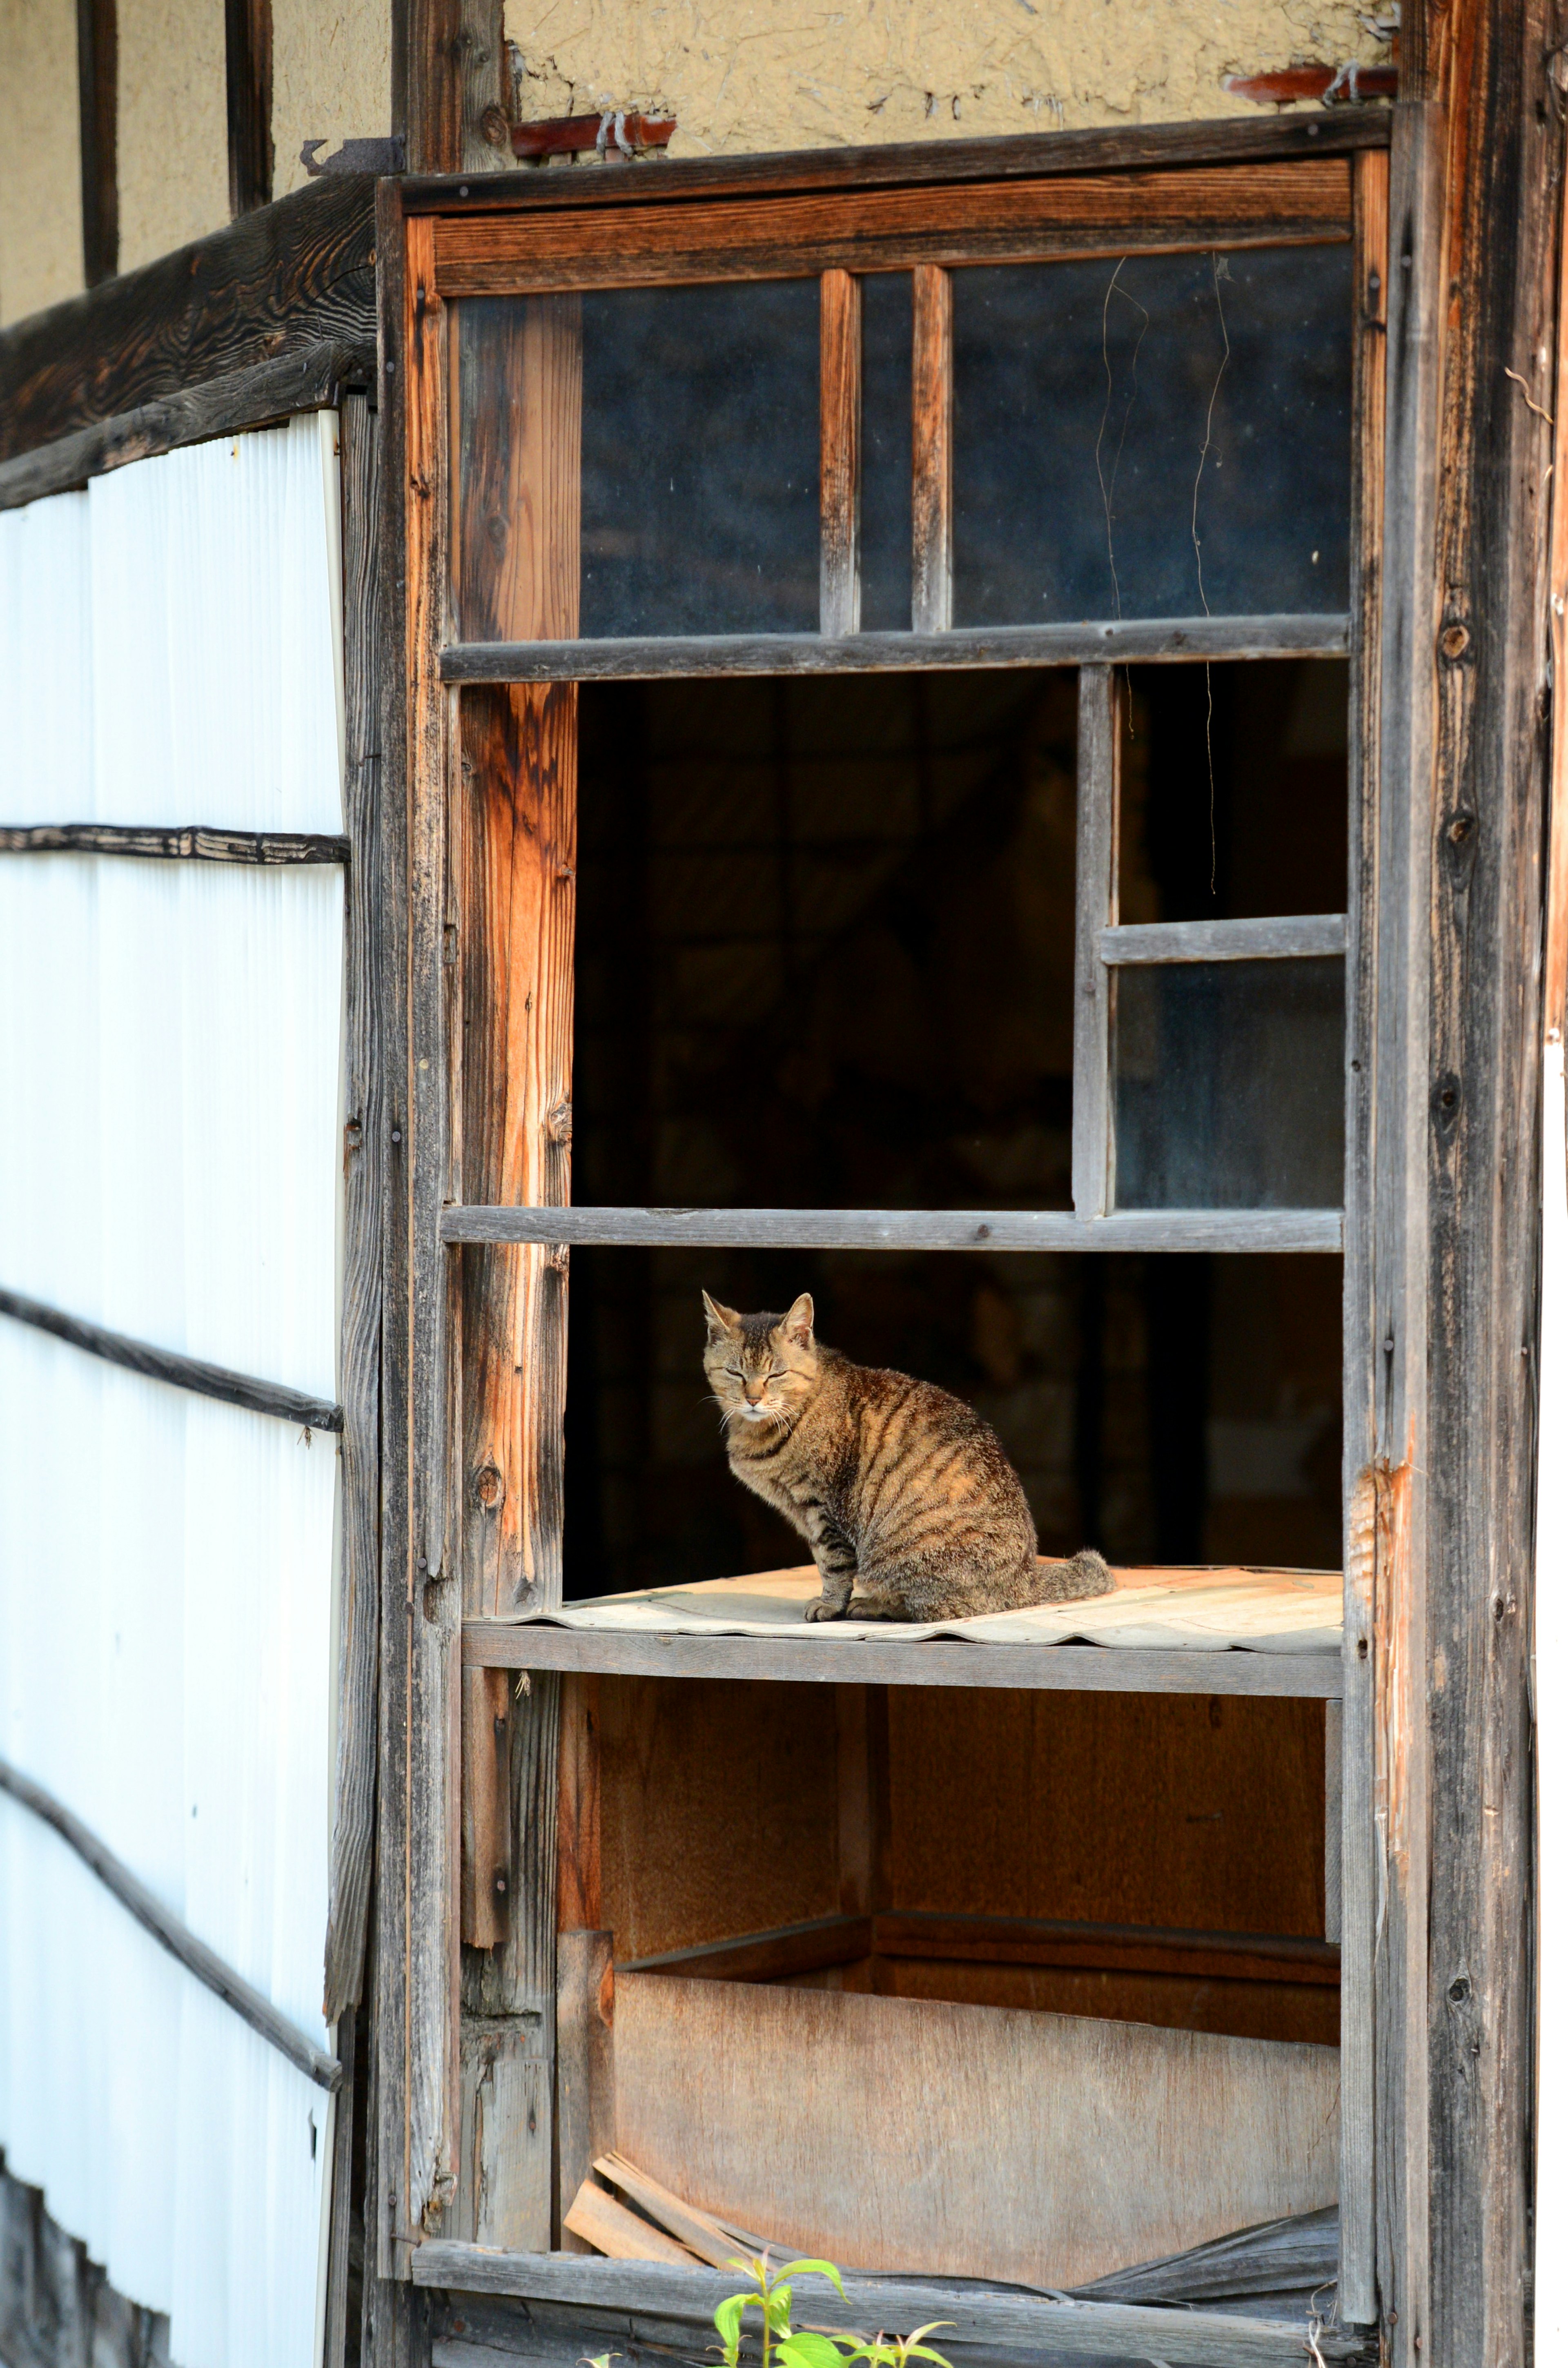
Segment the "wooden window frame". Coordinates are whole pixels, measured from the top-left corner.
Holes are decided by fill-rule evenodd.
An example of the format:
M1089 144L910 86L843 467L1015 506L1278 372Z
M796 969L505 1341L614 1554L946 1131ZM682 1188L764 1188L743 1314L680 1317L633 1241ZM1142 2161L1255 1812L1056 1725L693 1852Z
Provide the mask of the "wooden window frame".
M1370 1267L1369 1094L1387 1081L1366 1057L1380 999L1402 990L1404 973L1377 925L1388 627L1382 596L1389 163L1386 120L1350 127L1290 125L1284 160L1258 164L1259 127L1211 127L1198 154L1159 135L976 145L911 188L833 188L831 163L771 159L774 195L737 167L663 168L605 189L498 199L494 183L383 186L379 225L405 438L404 636L407 807L407 1410L386 1543L407 1610L390 1704L383 1686L383 1831L407 1872L381 1927L394 2009L378 2029L376 2255L381 2274L456 2284L478 2261L449 2236L478 2177L477 2078L535 2102L550 2157L558 1883L569 1871L559 1673L607 1664L571 1632L516 1623L561 1601L559 1438L569 1247L584 1242L902 1243L935 1247L1346 1249L1346 1474L1370 1467L1371 1339L1349 1321ZM1046 663L1080 667L1080 852L1103 893L1079 897L1074 1065L1105 1080L1098 1109L1074 1110L1074 1212L1049 1216L568 1210L570 1024L550 949L568 944L575 854L569 742L578 681L621 677ZM1349 616L960 632L951 629L947 272L964 262L1285 244L1332 235L1353 243L1356 289L1352 598ZM562 620L482 643L452 633L449 298L811 271L824 286L822 632L818 635L585 642ZM1121 933L1106 889L1115 825L1115 666L1124 661L1348 655L1352 669L1352 879L1346 914L1270 925L1225 944L1226 924ZM1345 946L1350 1067L1345 1212L1105 1212L1106 977L1123 962L1330 952ZM1375 2317L1372 2208L1373 1687L1358 1499L1350 1503L1345 1658L1327 1685L1278 1667L1219 1670L1249 1656L1126 1656L1057 1648L1029 1667L937 1668L954 1647L929 1647L927 1680L1343 1695L1343 1878L1341 2317L1363 2325ZM915 629L907 634L858 632L856 270L909 268L916 274ZM501 2074L461 2037L465 1981L477 2005L534 2029ZM484 1431L522 1441L500 1490L510 1528L467 1486ZM733 1638L700 1644L701 1675L795 1675ZM505 745L514 792L476 794L487 746ZM869 1667L897 1649L858 1645L858 1678L910 1683L913 1671ZM488 1947L494 1978L464 1974L462 1935ZM541 2245L517 2293L555 2293ZM699 1667L678 1645L655 1656L670 1675ZM572 2293L590 2294L594 2265L578 2263Z

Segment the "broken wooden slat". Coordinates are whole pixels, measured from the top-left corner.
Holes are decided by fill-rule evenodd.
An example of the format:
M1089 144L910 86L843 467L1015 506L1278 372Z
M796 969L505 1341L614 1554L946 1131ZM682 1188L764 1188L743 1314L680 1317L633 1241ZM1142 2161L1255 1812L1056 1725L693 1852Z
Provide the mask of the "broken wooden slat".
M719 2268L736 2267L736 2241L718 2220L689 2204L619 2155L610 2151L592 2166L602 2178L619 2187L697 2258Z
M623 2206L593 2180L585 2180L564 2216L563 2225L601 2254L616 2260L693 2263L696 2258L687 2248Z
M860 510L862 381L862 306L860 279L845 270L834 269L823 273L821 284L820 632L834 638L858 632L860 619L859 514Z
M953 452L952 286L950 273L941 266L920 264L913 272L913 372L912 395L913 507L912 623L915 635L945 633L952 625L952 472Z

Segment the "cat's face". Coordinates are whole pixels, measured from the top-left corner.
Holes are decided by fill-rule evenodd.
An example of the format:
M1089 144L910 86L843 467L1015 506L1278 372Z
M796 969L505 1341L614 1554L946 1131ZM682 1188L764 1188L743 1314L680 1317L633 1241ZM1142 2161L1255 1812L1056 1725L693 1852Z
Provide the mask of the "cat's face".
M811 1294L801 1294L786 1315L743 1315L714 1301L704 1291L703 1301L708 1327L703 1367L727 1425L793 1422L818 1385L819 1361L812 1331L814 1311Z

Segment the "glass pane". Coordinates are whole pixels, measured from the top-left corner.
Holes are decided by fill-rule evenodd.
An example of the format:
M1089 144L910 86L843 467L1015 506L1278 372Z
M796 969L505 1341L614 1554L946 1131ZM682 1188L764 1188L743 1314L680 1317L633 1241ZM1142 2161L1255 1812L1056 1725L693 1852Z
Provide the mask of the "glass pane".
M1117 973L1115 1045L1116 1205L1128 1208L1337 1208L1343 1200L1344 1016L1343 962L1335 959L1125 967Z
M582 633L608 635L815 631L819 599L819 286L809 280L592 293L583 298Z
M1278 660L1221 666L1154 666L1130 668L1131 699L1125 701L1120 774L1119 918L1126 923L1221 919L1337 912L1345 909L1347 869L1349 677L1346 660Z
M979 625L1159 616L1339 610L1347 605L1351 271L1347 245L957 270L954 275L955 429L955 623Z
M862 280L863 329L861 542L862 629L868 631L908 631L911 626L912 482L912 279L907 274L869 274Z

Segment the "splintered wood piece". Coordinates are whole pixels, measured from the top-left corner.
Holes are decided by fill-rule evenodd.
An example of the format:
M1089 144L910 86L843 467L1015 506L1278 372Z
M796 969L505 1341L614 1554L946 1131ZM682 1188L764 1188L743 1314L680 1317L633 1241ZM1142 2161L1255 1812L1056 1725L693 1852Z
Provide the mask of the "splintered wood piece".
M604 2179L618 2187L699 2258L721 2269L734 2266L737 2256L736 2240L718 2220L687 2203L619 2155L612 2152L596 2160L594 2169Z
M593 2180L585 2180L564 2218L564 2226L600 2253L612 2259L665 2261L691 2265L697 2257L687 2248L623 2206Z
M913 273L913 559L912 620L915 632L945 632L952 624L952 287L950 271L937 265L918 265Z
M862 392L862 306L860 279L845 270L829 269L821 279L821 511L820 632L825 637L836 638L858 632L860 619L859 539Z

